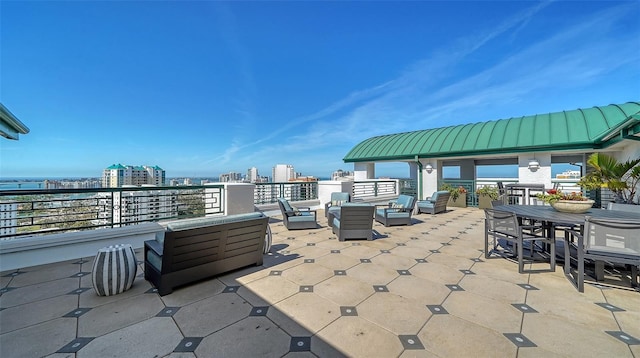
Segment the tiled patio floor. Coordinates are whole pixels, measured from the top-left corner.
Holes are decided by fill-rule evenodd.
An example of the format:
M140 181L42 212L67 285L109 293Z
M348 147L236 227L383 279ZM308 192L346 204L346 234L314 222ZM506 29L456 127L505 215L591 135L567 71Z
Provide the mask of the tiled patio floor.
M542 357L565 356L640 357L640 293L628 290L587 285L584 294L578 293L558 268L555 273L518 274L515 263L501 258L486 260L483 255L483 212L474 208L458 209L434 216L423 214L417 216L414 225L386 228L376 223L373 227L379 235L374 241L337 241L327 226L323 214L319 212L320 229L287 231L277 217L271 222L275 242L263 267L252 267L176 290L171 294L160 298L143 278L142 267L132 289L117 296L98 297L91 287L91 258L0 273L0 357L237 357Z

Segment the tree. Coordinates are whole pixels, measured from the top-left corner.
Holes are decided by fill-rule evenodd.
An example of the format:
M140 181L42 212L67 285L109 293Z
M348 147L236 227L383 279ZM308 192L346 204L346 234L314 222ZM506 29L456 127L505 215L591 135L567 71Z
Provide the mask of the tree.
M638 184L640 183L640 158L638 158L624 162L620 162L613 157L603 153L594 153L587 159L587 165L594 170L582 177L578 183L578 185L589 190L603 188L607 188L614 193L616 202L634 204L634 200Z

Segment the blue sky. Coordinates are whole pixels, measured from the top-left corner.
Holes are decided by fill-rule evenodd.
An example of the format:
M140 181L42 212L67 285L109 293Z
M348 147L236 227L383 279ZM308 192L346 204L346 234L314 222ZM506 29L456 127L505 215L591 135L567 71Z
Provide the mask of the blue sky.
M17 141L0 140L0 177L53 177L100 176L103 169L114 163L161 166L169 177L189 176L208 177L232 171L244 173L254 165L262 175L270 175L274 164L292 164L301 174L326 177L336 169L352 170L354 166L341 160L354 145L371 136L640 100L640 2L596 1L545 2L505 1L318 2L106 1L4 1L0 2L0 101L32 130ZM377 175L401 177L408 175L408 165L377 165Z

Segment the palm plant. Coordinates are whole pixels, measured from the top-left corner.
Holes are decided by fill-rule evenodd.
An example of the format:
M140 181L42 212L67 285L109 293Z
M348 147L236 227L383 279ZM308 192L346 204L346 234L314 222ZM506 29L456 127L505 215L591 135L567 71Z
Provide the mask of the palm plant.
M603 153L594 153L587 159L587 165L594 170L581 178L578 185L586 189L591 190L602 188L607 188L614 193L616 202L633 204L638 184L640 183L640 158L638 158L624 162L620 162L613 157Z

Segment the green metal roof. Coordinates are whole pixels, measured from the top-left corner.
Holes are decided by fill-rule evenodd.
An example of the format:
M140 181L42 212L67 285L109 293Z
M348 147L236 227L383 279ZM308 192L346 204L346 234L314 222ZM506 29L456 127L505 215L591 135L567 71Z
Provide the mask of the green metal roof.
M126 169L126 167L121 164L114 164L106 168L107 170L111 170Z
M579 149L594 149L601 148L617 138L620 131L637 129L640 122L640 102L629 102L622 104L604 106L490 121L402 133L372 137L358 144L342 159L346 162L365 162L399 160L413 160L417 157L455 157L510 152L541 151Z
M8 139L17 140L19 139L19 134L25 134L29 133L30 129L19 120L0 102L0 136L4 137Z

